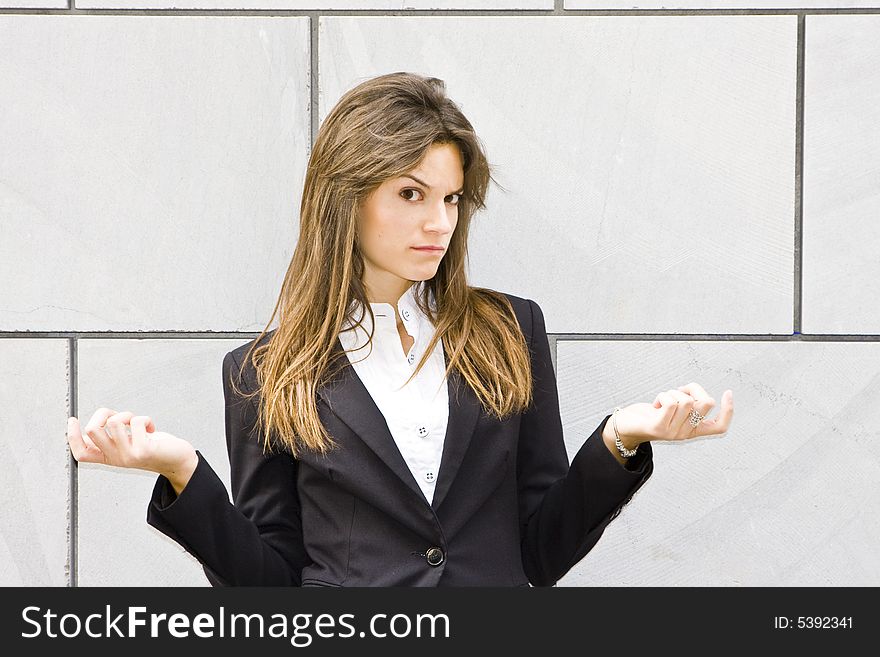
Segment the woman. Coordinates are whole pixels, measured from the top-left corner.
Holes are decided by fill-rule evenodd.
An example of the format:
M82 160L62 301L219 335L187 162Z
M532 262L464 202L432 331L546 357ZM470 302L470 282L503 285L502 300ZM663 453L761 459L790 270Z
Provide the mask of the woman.
M300 236L272 317L259 337L226 354L223 363L227 439L234 505L212 467L188 441L158 431L149 417L99 408L82 431L76 418L69 419L68 440L76 460L159 472L146 519L200 560L211 584L333 586L552 585L591 549L609 523L653 472L651 440L681 440L726 432L732 416L732 392L726 391L717 420L704 419L716 402L696 383L659 393L653 403L635 403L605 417L568 466L554 375L542 310L534 301L466 284L465 263L471 217L483 205L491 174L480 141L440 80L401 72L373 78L348 91L324 121L310 157L301 208ZM279 313L278 328L265 331Z

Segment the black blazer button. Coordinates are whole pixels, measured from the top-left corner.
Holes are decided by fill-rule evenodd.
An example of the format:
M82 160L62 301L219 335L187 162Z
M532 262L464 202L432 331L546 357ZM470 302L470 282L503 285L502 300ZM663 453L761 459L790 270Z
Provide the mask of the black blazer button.
M428 564L432 566L437 566L441 564L444 560L444 554L441 548L433 547L428 549L425 556Z

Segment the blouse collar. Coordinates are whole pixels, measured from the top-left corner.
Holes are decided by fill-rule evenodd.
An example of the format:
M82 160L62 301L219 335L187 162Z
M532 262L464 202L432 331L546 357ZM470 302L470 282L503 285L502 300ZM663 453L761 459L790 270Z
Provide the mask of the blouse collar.
M417 326L419 320L426 317L419 307L416 299L424 285L425 281L414 281L401 296L397 303L397 312L403 320L412 320L411 325ZM377 323L385 322L396 327L396 320L391 303L384 302L370 302L370 306L377 318ZM353 299L351 306L354 319L358 318L361 314L357 311L358 301ZM433 292L429 291L428 300L431 308L436 309L435 299ZM353 325L347 321L342 330L349 330ZM365 314L363 322L367 326L370 320L369 315Z
M420 313L416 300L416 293L421 283L419 280L411 284L398 300L397 305L397 311L401 318L407 320ZM392 308L391 304L386 302L371 302L370 305L374 312L389 314L394 318L394 314L390 312Z

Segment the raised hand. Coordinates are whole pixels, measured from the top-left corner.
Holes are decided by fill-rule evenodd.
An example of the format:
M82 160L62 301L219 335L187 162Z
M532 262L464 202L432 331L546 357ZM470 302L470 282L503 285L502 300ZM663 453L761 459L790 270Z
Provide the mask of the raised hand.
M638 403L627 406L617 412L616 421L621 440L629 449L640 443L652 440L686 440L709 435L723 434L728 430L733 416L733 390L727 390L723 393L721 407L717 417L710 419L702 419L694 426L690 420L691 411L695 411L705 417L717 403L698 383L690 383L673 390L660 392L652 403Z
M125 468L141 469L165 475L179 493L188 481L198 462L198 456L190 443L171 434L157 431L151 418L147 416L136 416L129 411L119 412L106 408L99 408L92 416L82 432L77 417L68 418L67 440L74 458L79 462L96 463Z

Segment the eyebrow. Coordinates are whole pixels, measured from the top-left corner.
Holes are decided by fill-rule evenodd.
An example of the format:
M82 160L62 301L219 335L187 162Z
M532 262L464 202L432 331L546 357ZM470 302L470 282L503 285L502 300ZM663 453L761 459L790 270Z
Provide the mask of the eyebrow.
M409 174L404 174L400 177L406 177L411 179L417 183L429 189L433 188L430 185L414 176ZM462 194L464 190L463 187L458 190L451 193L456 194Z

